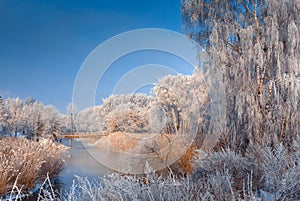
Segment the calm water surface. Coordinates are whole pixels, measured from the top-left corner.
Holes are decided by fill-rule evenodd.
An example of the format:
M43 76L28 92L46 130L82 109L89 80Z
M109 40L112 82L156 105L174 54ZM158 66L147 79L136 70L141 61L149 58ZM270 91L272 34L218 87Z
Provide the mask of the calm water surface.
M100 176L111 173L109 169L102 165L92 157L90 153L86 150L85 146L88 146L82 144L80 140L73 140L72 145L68 150L66 154L66 162L62 171L53 181L53 188L59 192L65 193L69 191L73 183L76 179L75 175L83 178L87 177L91 181L98 178ZM38 191L34 193L34 194L22 200L27 201L33 201L37 200ZM63 139L62 144L69 146L67 139ZM89 150L94 151L98 150L90 145Z
M69 148L67 155L68 153L68 157L66 159L66 163L62 171L59 175L57 179L58 184L59 182L60 188L61 188L65 189L63 190L69 190L73 183L73 180L76 179L75 175L82 177L86 177L92 180L104 175L110 173L109 169L102 165L96 160L93 157L87 150L85 146L87 146L88 145L83 145L80 140L73 140L72 145L73 146ZM64 139L62 143L67 146L68 146L68 140ZM89 146L89 150L93 151L97 151L96 148L90 147Z

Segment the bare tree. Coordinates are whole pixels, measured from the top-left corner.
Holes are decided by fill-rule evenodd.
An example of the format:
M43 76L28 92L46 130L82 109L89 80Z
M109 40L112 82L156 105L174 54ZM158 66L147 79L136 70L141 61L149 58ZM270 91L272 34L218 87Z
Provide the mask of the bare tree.
M75 124L75 118L77 111L76 105L72 104L74 103L69 103L67 107L67 112L70 117L70 130L72 133L76 131Z

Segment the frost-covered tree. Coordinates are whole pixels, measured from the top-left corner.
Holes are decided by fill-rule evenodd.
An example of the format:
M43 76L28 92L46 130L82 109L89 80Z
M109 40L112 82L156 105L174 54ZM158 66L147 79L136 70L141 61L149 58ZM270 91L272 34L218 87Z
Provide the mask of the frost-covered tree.
M102 106L96 106L92 107L86 108L83 110L78 112L76 116L76 125L77 131L82 132L99 132L104 131L105 126L104 125L104 116L101 111L102 110Z
M148 132L155 133L170 133L175 134L187 132L192 130L197 132L198 127L203 126L203 115L207 106L207 87L204 82L204 78L200 71L195 71L194 75L188 76L180 75L163 77L155 86L153 90L153 95L139 94L117 95L113 95L108 98L103 100L103 105L87 108L79 112L76 117L76 125L79 131L121 132L140 133Z
M203 74L197 71L192 75L187 76L180 74L175 76L173 75L166 76L161 79L158 84L155 85L153 90L155 98L157 103L153 109L156 113L157 117L156 117L152 110L151 119L155 118L162 119L163 115L163 121L166 123L165 128L165 132L174 134L197 131L198 127L203 125L203 117L205 113L205 109L207 106L208 96L207 85L205 84ZM160 108L163 110L159 112L157 110ZM155 119L150 121L155 123Z
M142 94L129 94L127 95L113 95L108 98L103 100L103 104L99 106L90 107L83 110L79 112L76 116L76 126L79 131L89 132L115 132L120 131L138 133L147 131L149 123L148 112L150 106L154 99L153 97Z
M148 128L149 123L148 112L151 105L153 101L153 97L142 94L131 94L127 95L114 95L104 100L101 110L102 114L104 117L104 123L106 126L108 131L111 132L121 131L138 133L145 132Z
M293 140L298 138L300 133L300 101L299 97L300 89L300 2L292 0L231 0L227 1L217 0L181 0L183 26L187 35L204 45L212 61L211 66L215 67L218 72L222 73L227 96L226 116L227 126L224 130L225 135L223 140L231 146L243 150L251 141L266 145L273 145L282 142L287 145L291 145Z
M120 105L119 109L117 109L111 112L106 118L106 123L109 132L115 132L122 131L120 132L138 133L145 132L148 126L148 121L147 116L142 114L140 110L136 109L135 107L131 107L130 104L126 104L128 105Z
M26 111L26 118L28 121L28 129L27 131L30 136L31 139L36 139L34 140L39 141L40 138L44 133L46 125L45 117L44 108L42 104L38 102L34 102L32 105L27 107L25 113Z
M65 118L54 106L50 105L44 105L41 103L36 101L32 102L28 102L24 101L25 104L23 105L21 119L22 126L21 128L23 133L27 135L31 139L38 141L42 137L52 138L53 140L57 140L57 135L65 132L66 128Z
M6 128L7 132L12 135L13 133L16 135L20 127L21 121L20 117L22 108L22 101L18 98L12 99L14 98L9 98L4 101L4 112L3 110L4 117L3 124Z
M2 98L2 96L0 96L0 131L3 130L4 126L4 121L5 119L4 114L5 116L4 111L4 102Z
M22 100L19 98L9 98L3 101L0 108L1 116L0 126L8 133L12 135L13 134L21 133L25 135L30 139L34 140L39 141L40 137L46 137L51 136L54 140L56 137L56 135L64 131L66 127L64 121L64 117L54 106L50 105L44 105L31 97Z
M34 103L37 102L33 97L26 97L22 102L22 104L23 102L21 111L20 120L22 125L20 129L20 131L24 134L29 134L30 130L29 125L30 121L29 121L31 113L31 111L30 111L32 108Z
M57 135L62 134L64 131L65 133L66 128L64 120L65 120L65 116L60 113L53 105L47 105L49 106L45 106L43 110L43 118L45 122L45 129L44 133L47 135L51 135L51 138L55 141L57 141Z
M71 132L75 132L76 130L75 125L75 121L77 110L76 104L75 106L73 103L69 103L67 107L67 113L69 117L69 129Z

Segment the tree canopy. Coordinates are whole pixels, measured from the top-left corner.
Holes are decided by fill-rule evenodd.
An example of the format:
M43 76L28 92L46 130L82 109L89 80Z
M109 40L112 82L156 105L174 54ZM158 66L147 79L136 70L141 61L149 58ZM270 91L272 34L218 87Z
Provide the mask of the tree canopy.
M224 132L224 140L233 146L244 147L252 141L264 144L272 145L279 143L291 144L293 140L299 137L300 127L300 101L299 97L300 89L300 1L296 0L231 0L227 1L219 0L181 0L183 30L188 36L204 46L210 56L213 67L223 75L223 80L226 90L227 127Z

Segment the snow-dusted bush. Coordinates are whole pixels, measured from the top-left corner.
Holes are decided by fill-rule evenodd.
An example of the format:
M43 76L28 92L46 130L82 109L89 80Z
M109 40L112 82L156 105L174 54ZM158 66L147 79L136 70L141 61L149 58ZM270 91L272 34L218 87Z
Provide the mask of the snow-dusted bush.
M220 200L259 200L259 197L252 192L246 192L246 187L243 199L239 194L239 192L234 191L231 186L231 179L229 175L221 176L215 176L211 175L208 180L195 182L190 176L184 177L175 177L171 175L164 177L154 173L149 173L144 176L123 176L116 174L108 175L102 178L99 178L93 181L89 181L88 179L78 177L71 188L70 191L65 194L53 196L50 191L46 195L43 200L52 201L53 199L61 201L88 201L93 200L122 201L140 200L147 201L182 201L199 200L203 201Z
M240 155L229 150L223 150L219 152L213 152L209 154L204 158L199 160L197 165L200 170L196 170L196 172L195 176L198 177L197 172L201 174L201 171L204 170L205 170L211 173L211 174L215 174L226 175L227 173L233 176L234 174L234 182L238 185L242 183L243 179L247 178L247 175L249 175L251 171L250 165L248 161L243 157Z
M254 169L256 169L257 176L260 176L259 181L256 182L264 192L268 192L276 200L286 200L284 199L296 200L300 199L300 182L299 151L298 145L295 150L288 149L283 146L284 145L280 145L274 149L267 147L263 148L259 146L250 147L246 156L249 161Z
M210 200L214 200L215 196L206 191L206 186L200 186L192 181L190 177L184 178L176 178L170 175L167 177L163 177L153 173L148 173L144 177L134 176L122 176L118 174L114 174L103 177L93 181L90 181L85 178L77 178L70 190L66 195L57 196L55 200L68 201L85 201L96 200L119 201L123 200L129 201L133 200L158 201L167 201ZM43 199L44 200L52 200L50 196Z
M236 192L235 197L244 196L245 191L247 195L255 195L267 198L266 195L270 199L272 196L272 200L300 200L300 184L299 149L293 150L289 150L281 145L273 149L270 147L263 147L256 145L248 148L247 152L245 156L235 153L229 150L224 150L220 152L215 152L205 155L207 156L200 155L198 159L195 160L195 165L196 169L193 175L194 180L199 181L207 181L208 183L212 182L212 177L214 181L211 185L216 186L212 190L215 192L211 194L216 194L222 189L227 188L227 190ZM230 184L227 180L229 179L230 179Z
M0 196L4 195L10 192L12 188L17 177L17 186L19 187L23 185L22 189L26 191L33 187L36 181L45 178L48 172L50 177L56 175L61 171L63 164L62 154L66 149L61 145L57 145L49 140L43 140L39 142L30 141L26 139L20 138L4 138L0 140Z

